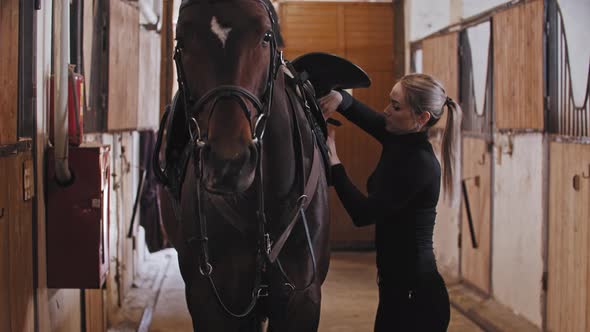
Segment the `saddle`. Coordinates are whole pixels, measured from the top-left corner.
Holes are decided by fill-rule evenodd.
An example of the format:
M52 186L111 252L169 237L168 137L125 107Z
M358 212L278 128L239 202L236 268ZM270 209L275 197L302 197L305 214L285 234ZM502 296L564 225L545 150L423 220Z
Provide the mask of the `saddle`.
M330 167L327 142L327 123L318 104L317 99L333 89L344 89L370 86L371 82L367 74L360 68L347 60L334 55L323 53L308 53L297 58L292 62L285 61L285 75L287 87L295 91L312 131L321 155L328 182L330 185ZM176 200L180 201L180 193L191 151L188 147L190 140L188 124L182 98L182 91L178 90L175 95L171 104L167 106L161 121L156 144L156 151L160 151L162 140L165 136L164 161L164 172L156 174L159 181L165 185ZM160 165L160 156L154 155L154 165Z
M285 75L287 85L295 92L304 111L305 116L311 129L322 159L326 176L329 183L330 175L330 165L328 153L329 149L327 145L327 124L317 100L315 89L310 80L307 72L298 72L291 62L286 62Z

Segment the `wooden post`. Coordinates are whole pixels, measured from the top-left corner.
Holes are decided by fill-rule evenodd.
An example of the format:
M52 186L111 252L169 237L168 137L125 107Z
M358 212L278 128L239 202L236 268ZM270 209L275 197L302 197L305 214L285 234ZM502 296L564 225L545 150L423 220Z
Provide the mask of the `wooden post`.
M164 112L166 104L169 104L172 98L173 72L172 58L173 52L173 24L172 20L174 0L163 0L162 17L161 44L161 61L160 92L160 118Z
M393 78L396 80L402 77L405 73L406 42L405 37L405 23L404 16L405 12L404 8L405 0L392 0L393 14L393 30Z

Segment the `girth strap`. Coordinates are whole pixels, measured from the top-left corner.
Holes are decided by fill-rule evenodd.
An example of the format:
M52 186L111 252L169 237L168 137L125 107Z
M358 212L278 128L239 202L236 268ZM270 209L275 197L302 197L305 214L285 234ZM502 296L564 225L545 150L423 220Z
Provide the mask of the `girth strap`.
M318 149L314 139L314 150L311 171L304 189L304 193L297 202L295 207L290 214L289 223L283 232L274 243L268 258L271 263L275 262L279 254L290 235L300 214L304 212L312 201L316 193L321 171L321 160L319 156Z

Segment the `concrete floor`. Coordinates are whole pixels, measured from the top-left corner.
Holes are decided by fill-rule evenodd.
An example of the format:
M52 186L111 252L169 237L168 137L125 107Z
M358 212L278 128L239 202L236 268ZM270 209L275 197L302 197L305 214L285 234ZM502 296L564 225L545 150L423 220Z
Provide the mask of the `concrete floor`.
M323 288L322 312L319 332L343 332L372 331L378 298L376 282L375 259L374 253L367 253L335 252L332 256L330 272ZM192 324L186 307L184 295L184 284L180 276L175 251L165 275L160 293L155 306L149 331L154 332L192 332ZM471 321L456 310L452 309L449 331L459 331L463 332L482 331Z

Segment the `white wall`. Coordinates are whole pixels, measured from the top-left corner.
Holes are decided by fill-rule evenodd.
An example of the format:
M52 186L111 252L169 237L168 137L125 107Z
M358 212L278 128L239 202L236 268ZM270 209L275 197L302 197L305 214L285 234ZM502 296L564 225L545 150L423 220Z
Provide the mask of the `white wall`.
M462 17L467 18L479 14L484 11L488 10L504 3L511 2L504 0L463 0L462 13Z
M412 41L422 38L449 25L451 21L451 13L450 0L439 0L435 1L429 0L407 0L405 6L407 6L406 11L406 33L407 40Z
M160 65L161 53L160 44L161 40L159 34L153 31L148 31L140 26L139 69L139 74L138 113L140 118L138 121L139 125L142 129L147 128L158 129L160 114L160 106L159 102L160 98Z
M580 107L584 104L588 79L588 71L590 67L590 45L587 34L590 28L590 22L588 19L590 16L590 1L586 0L559 0L558 2L562 11L568 45L570 65L571 67L572 87L575 105Z
M467 33L469 41L472 61L474 91L475 99L475 110L477 114L482 115L484 114L484 107L486 94L488 70L488 62L491 34L491 23L487 21L467 29Z
M420 39L449 25L458 21L462 18L467 18L510 1L503 0L440 0L435 1L429 0L406 0L406 36L409 41ZM579 0L559 0L564 1L574 2ZM585 17L588 17L588 12L586 12ZM580 24L589 24L585 22Z
M540 327L542 323L542 300L543 248L543 224L545 207L543 203L544 149L543 133L521 134L512 137L513 151L511 156L507 154L509 138L505 135L496 135L496 146L494 150L495 170L493 215L492 228L492 285L493 295L497 300ZM500 157L498 146L502 146L502 153Z

